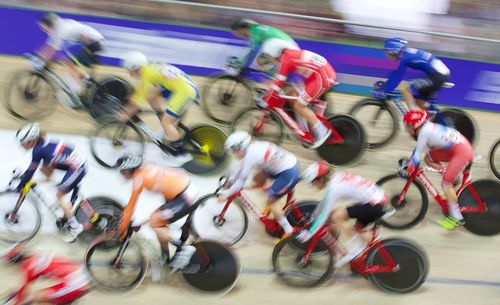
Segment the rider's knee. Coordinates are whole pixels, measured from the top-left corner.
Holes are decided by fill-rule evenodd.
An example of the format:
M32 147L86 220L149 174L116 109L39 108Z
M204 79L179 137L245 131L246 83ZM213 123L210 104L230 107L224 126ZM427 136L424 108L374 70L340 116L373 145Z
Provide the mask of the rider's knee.
M156 229L164 227L168 224L168 221L163 218L161 214L162 213L156 212L152 214L150 218L150 225L152 229Z
M441 185L444 191L452 190L454 189L453 185L454 183L454 179L443 179L441 183Z

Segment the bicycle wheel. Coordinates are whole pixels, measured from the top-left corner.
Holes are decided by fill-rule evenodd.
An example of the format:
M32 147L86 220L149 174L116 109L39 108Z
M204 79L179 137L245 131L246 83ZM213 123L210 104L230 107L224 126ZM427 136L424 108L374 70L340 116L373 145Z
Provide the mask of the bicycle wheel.
M38 72L28 70L15 73L10 81L6 86L4 105L7 111L15 118L28 121L36 121L48 116L55 110L57 98L56 95L56 90L50 81L42 74Z
M454 108L447 108L440 111L447 126L457 129L465 138L467 138L472 145L475 145L478 136L476 124L472 117L462 110ZM438 114L431 120L438 124L439 122Z
M477 193L481 199L487 206L487 212L469 213L463 213L465 221L465 228L475 235L491 236L500 233L500 182L493 180L488 180L484 179L482 180L474 181L471 186ZM478 205L469 188L467 188L459 194L458 201L460 207L477 207Z
M29 197L25 198L23 203L16 213L16 218L14 219L9 218L15 207L20 193L6 191L0 193L0 240L7 243L26 242L34 238L40 229L42 222L42 216L38 207Z
M406 184L407 180L400 177L396 174L383 177L375 183L381 186L388 195L389 202L385 208L388 209L395 209L395 214L386 219L381 219L382 225L390 229L399 230L407 229L415 226L423 220L428 209L428 198L425 187L418 180L413 180L408 189L401 203L398 205L398 199Z
M131 85L125 80L121 78L113 76L103 78L98 81L99 85L100 86L92 85L87 96L86 105L91 116L98 122L103 122L104 117L108 115L113 115L120 111L123 105L127 102L127 98L132 91Z
M319 203L316 201L303 201L297 203L293 206L288 207L284 212L285 216L289 222L293 227L303 227L309 223L312 219L314 212ZM304 250L308 247L296 240L291 241L294 243L296 247ZM325 251L328 249L317 245L313 251Z
M500 153L498 150L500 147L500 139L496 139L498 140L494 143L489 152L489 167L492 172L495 176L496 178L500 180Z
M330 251L324 251L316 250L316 248L324 249L329 247L320 239L305 265L298 264L305 252L305 246L297 247L295 237L291 236L280 241L274 248L272 256L272 260L274 272L278 275L279 279L288 285L296 287L313 287L321 285L327 281L332 277L334 270L334 259Z
M389 144L394 139L397 134L399 117L396 111L384 100L370 98L366 98L359 101L350 109L349 114L356 118L362 125L367 134L368 148L371 149L379 149Z
M121 250L123 245L115 240L111 240L103 236L93 242L85 252L84 261L88 272L95 282L97 287L103 290L118 292L127 292L133 290L141 284L147 272L148 266L148 261L139 244L135 241L130 240L126 248L118 265L114 267L114 261ZM114 244L114 247L109 247L108 244Z
M363 155L367 147L366 136L363 128L359 122L354 118L348 115L336 115L328 118L328 121L344 140L343 143L335 144L325 144L319 147L317 150L318 155L324 160L331 164L338 165L346 165L358 161Z
M90 219L95 215L87 212L82 204L79 205L75 212L75 216L79 223L84 224L86 230L80 234L78 238L85 243L89 244L97 237L107 232L117 229L120 223L122 212L122 208L118 202L110 198L99 196L97 197L92 197L85 199L91 207L93 211L89 211L97 213L99 219L95 220Z
M90 137L90 144L91 154L98 164L106 168L113 168L120 157L127 154L143 155L145 150L145 138L141 131L134 125L130 123L123 123L115 120L111 120L103 124L98 126Z
M223 130L214 126L206 125L201 125L191 129L188 133L189 134L185 139L185 149L192 153L193 159L182 166L187 172L198 175L201 174L208 174L220 168L226 161L226 153L224 145L227 135Z
M183 277L189 285L203 292L218 293L225 293L231 290L238 281L241 270L241 266L233 253L223 245L213 241L200 241L192 244L198 249L191 259L190 263L182 272Z
M397 239L387 239L380 242L398 265L397 271L393 272L377 273L377 272L368 274L368 279L378 288L384 291L396 293L409 293L419 288L426 280L429 270L429 261L424 251L414 243L407 240ZM370 251L367 257L366 266L379 265L386 265L378 248L374 247Z
M247 232L249 224L248 217L245 211L238 201L234 200L229 206L222 220L217 219L223 208L224 204L219 203L215 194L211 194L201 198L197 203L198 207L193 214L191 225L192 230L195 235L203 239L217 240L227 245L231 246L239 242Z
M223 74L216 77L210 82L209 81L203 91L202 108L207 115L214 121L220 124L231 126L231 120L233 113L239 113L244 108L252 104L254 92L251 86L247 82L236 76Z
M253 106L244 109L239 112L233 120L231 131L240 130L248 131L255 139L266 140L278 144L282 142L285 136L284 124L279 116L273 112L265 112ZM262 119L268 113L270 117L268 117L263 126L258 130L255 128Z

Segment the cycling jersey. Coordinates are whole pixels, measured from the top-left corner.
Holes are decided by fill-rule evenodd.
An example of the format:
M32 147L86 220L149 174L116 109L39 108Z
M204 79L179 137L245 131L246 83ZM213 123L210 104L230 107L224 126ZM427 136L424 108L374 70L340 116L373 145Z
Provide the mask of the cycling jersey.
M105 38L96 30L89 26L72 19L66 19L58 18L55 22L52 30L50 34L47 39L46 43L51 47L56 50L61 50L65 43L80 43L86 45L88 45L94 42L101 41Z
M84 266L68 259L57 257L53 254L40 255L28 257L25 261L21 263L20 267L24 273L24 281L20 289L16 292L14 304L20 304L25 299L28 288L35 281L40 278L58 281L61 283L42 290L42 295L44 295L48 303L55 304L67 304L77 299L85 294L92 286L91 280L84 268Z
M286 49L282 54L280 60L280 68L269 88L263 100L269 104L279 102L281 100L276 96L286 82L288 74L293 73L300 75L304 80L302 85L302 89L298 89L300 96L299 102L306 103L319 97L333 85L336 77L336 74L333 68L324 57L306 50L296 50Z
M346 199L357 204L370 204L372 205L385 204L387 198L385 192L377 185L373 182L368 180L363 177L343 172L335 172L330 179L326 187L326 194L316 209L313 215L314 221L309 231L313 235L326 223L338 200L342 199Z
M227 190L223 191L224 195L229 196L240 190L244 185L252 170L257 167L264 171L271 177L278 177L279 174L296 167L298 162L295 155L269 141L254 141L248 147L244 158L242 162L241 168L234 179L233 185ZM289 175L290 184L293 184L298 178L295 174Z
M388 93L394 90L398 86L402 79L407 68L409 68L422 71L429 76L440 75L449 75L450 72L446 65L432 54L422 50L410 48L406 48L401 54L399 67L394 71L391 74L385 85L384 93Z

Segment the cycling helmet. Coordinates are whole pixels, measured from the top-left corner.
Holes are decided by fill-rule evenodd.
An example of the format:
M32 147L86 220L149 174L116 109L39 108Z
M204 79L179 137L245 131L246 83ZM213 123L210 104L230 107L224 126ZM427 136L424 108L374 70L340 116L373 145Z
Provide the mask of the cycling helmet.
M115 168L121 171L129 170L133 170L139 167L143 164L143 159L141 156L133 155L127 155L118 159L116 163Z
M315 179L320 178L324 176L330 172L330 166L326 161L322 160L314 162L305 169L302 176L302 180L308 183L312 183Z
M259 24L255 21L250 19L244 18L239 18L231 24L231 30L234 31L245 28L249 27L251 25Z
M261 53L267 55L268 55L274 58L279 58L284 49L298 49L297 45L295 43L281 39L277 38L271 38L266 40L262 46Z
M225 149L228 150L237 151L246 150L250 144L251 140L251 136L248 132L244 131L236 131L232 133L231 133L225 142Z
M45 13L39 20L39 22L40 24L49 28L51 28L55 25L54 24L59 17L59 16L51 12L47 13Z
M145 65L148 64L148 60L146 56L142 53L137 51L133 51L126 53L123 57L121 61L121 66L127 70L131 71L136 70Z
M394 55L398 54L403 50L404 50L408 42L407 40L400 38L391 38L386 40L384 44L384 48L387 53L394 54Z
M429 116L426 111L420 110L411 110L407 112L406 113L403 118L403 122L407 125L411 126L416 129L420 127L429 120Z
M19 243L17 243L7 248L0 257L1 257L9 263L12 264L16 264L22 262L26 257L23 253L23 245Z
M16 134L16 137L20 144L24 144L30 141L38 139L40 135L40 128L38 123L32 123L25 125L18 130Z

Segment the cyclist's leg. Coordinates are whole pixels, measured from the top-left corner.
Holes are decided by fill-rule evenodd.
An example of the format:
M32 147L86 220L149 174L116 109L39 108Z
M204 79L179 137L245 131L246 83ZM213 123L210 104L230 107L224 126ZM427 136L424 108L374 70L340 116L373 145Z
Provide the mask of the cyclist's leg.
M73 64L70 68L71 68L77 77L82 80L89 79L90 77L85 68L90 68L94 64L98 63L98 61L96 53L102 50L102 46L99 41L95 41L85 45L81 44L79 48L72 50L70 58Z
M423 78L419 78L411 80L407 83L408 87L407 88L406 97L403 93L404 99L408 102L406 99L411 97L418 107L422 109L427 109L427 99L432 98L442 85L442 84L448 80L449 76L445 75L436 74ZM417 96L419 98L413 98Z
M83 230L83 225L79 224L76 218L73 214L72 209L72 205L76 199L79 186L86 173L85 166L81 166L81 167L74 171L68 170L66 174L63 178L58 187L56 194L57 199L61 208L63 209L65 218L68 220L69 230L65 239L66 242L73 242L76 238ZM71 198L71 202L66 198L68 193L73 192Z
M169 104L165 112L167 114L162 118L161 123L166 135L167 140L171 142L172 147L180 154L185 154L186 152L183 147L183 143L181 135L177 129L177 125L180 118L183 114L188 108L196 99L197 95L194 89L187 92L179 92L173 93L169 100Z

